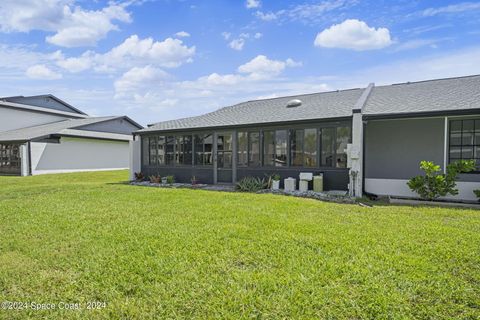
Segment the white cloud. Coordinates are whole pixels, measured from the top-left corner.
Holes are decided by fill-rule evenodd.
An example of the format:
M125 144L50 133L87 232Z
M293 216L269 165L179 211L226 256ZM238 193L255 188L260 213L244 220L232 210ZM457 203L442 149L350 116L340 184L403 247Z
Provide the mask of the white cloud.
M270 21L279 20L280 22L293 21L297 21L306 24L311 24L313 25L328 21L335 21L338 19L339 15L338 11L343 11L357 4L358 0L325 0L320 2L314 3L309 2L290 6L286 8L273 12L268 12L256 11L254 16L264 21Z
M184 31L179 31L181 32L178 32L175 34L176 36L181 38L186 37L190 37L190 34L188 32Z
M245 42L244 38L233 39L229 44L230 48L235 49L233 50L241 51L243 49Z
M319 3L313 4L309 3L301 4L297 5L290 9L284 11L286 16L290 19L294 21L296 20L304 22L308 22L314 20L318 20L319 16L320 17L326 13L334 10L348 7L354 4L354 1L338 0L332 0L328 1L323 1Z
M238 71L241 73L260 73L271 74L276 75L282 72L285 68L285 62L276 60L272 60L268 59L265 55L259 55L247 63L246 63L238 67Z
M250 9L255 8L257 8L261 6L261 2L258 0L247 0L245 6L246 4L246 8Z
M272 21L278 19L277 14L276 14L272 12L265 13L260 11L257 11L255 14L256 17L264 21Z
M458 13L469 11L480 10L480 3L476 2L465 2L461 3L445 6L444 7L432 8L425 9L422 14L424 15L422 16L434 16L439 14Z
M68 47L93 46L100 40L104 38L110 31L119 29L112 21L131 22L130 14L125 10L125 6L112 3L100 10L85 10L79 6L74 4L74 0L34 0L30 1L22 0L3 0L0 6L0 30L7 32L27 32L33 30L40 30L50 32L54 32L54 34L46 37L46 41L59 46Z
M234 39L228 43L229 47L235 50L240 51L242 50L247 40L253 39L258 39L262 37L262 33L256 32L253 36L249 33L243 33L239 34L237 38ZM223 35L226 41L227 40L231 37L231 34L229 33L224 33Z
M340 24L336 24L328 28L317 34L314 45L318 47L337 48L353 49L359 51L365 50L380 49L389 46L392 42L388 28L380 28L376 29L368 26L365 22L354 19L348 19Z
M68 47L95 46L97 42L105 37L111 30L118 30L118 27L111 22L114 20L125 22L132 22L129 13L125 11L124 7L111 4L110 6L98 11L85 11L77 7L73 11L68 7L64 7L64 20L55 35L46 37L46 41L59 46Z
M294 61L293 59L289 58L285 61L286 66L289 67L299 67L303 66L303 63L301 62Z
M222 34L222 36L225 40L229 40L231 36L231 33L227 32L222 32L221 36Z
M73 57L65 59L64 60L63 55L57 58L57 65L69 71L70 72L75 73L90 69L92 66L93 61L92 60L92 53L87 51L86 53L79 57Z
M394 52L417 49L419 48L428 46L432 48L437 48L438 46L437 44L441 42L446 41L452 40L452 38L442 38L440 39L415 39L409 40L399 44L399 45L394 48L393 49Z
M22 32L26 32L33 30L55 31L63 19L64 15L64 6L67 6L70 1L66 0L2 0L0 7L0 29L4 32L13 32L17 31Z
M149 65L144 67L135 67L124 73L119 79L115 81L114 86L115 90L117 94L122 94L133 91L146 86L152 85L152 83L157 83L164 80L168 77L168 74L162 70Z
M278 75L284 71L286 67L296 67L301 66L301 63L295 61L289 58L285 61L275 60L268 59L265 55L259 55L247 63L246 63L238 67L238 72L246 74L250 74L251 78L260 79L269 78Z
M97 55L96 58L102 64L114 67L126 63L130 65L129 60L135 64L140 62L147 63L162 67L171 68L177 67L183 64L191 61L195 53L195 46L189 47L183 44L182 40L176 39L168 38L161 42L155 41L151 38L141 39L136 35L133 35L128 38L120 45L111 49L110 51L103 55Z
M189 81L164 81L162 77L157 81L145 80L143 71L134 72L141 75L136 77L133 86L129 80L127 84L117 81L117 102L128 108L141 108L145 113L149 110L158 114L155 120L173 119L178 117L204 113L219 107L254 98L261 95L266 96L274 92L282 92L284 95L324 90L326 85L321 83L318 79L296 82L280 77L281 73L288 67L298 66L299 63L287 58L285 61L269 59L265 56L259 56L238 67L238 72L227 74L212 73ZM130 79L126 74L121 80ZM179 105L183 108L173 107Z
M26 76L32 79L53 80L62 78L62 74L53 71L46 66L44 65L36 65L29 67L26 71Z

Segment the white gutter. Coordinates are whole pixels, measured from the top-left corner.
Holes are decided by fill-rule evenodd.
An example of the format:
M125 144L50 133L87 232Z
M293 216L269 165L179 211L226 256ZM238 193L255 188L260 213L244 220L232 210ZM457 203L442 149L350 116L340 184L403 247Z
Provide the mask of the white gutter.
M94 131L81 130L69 129L63 129L57 133L58 135L78 137L89 138L104 139L108 140L131 141L133 140L133 136L131 135L104 132Z

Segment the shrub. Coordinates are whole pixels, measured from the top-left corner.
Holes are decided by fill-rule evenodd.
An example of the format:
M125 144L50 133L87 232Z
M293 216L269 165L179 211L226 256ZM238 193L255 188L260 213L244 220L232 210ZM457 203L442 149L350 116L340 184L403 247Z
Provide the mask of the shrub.
M474 191L473 189L473 193L476 195L477 199L478 197L480 202L480 189L476 189Z
M153 175L149 177L150 182L153 183L160 184L161 182L161 176L159 175Z
M433 200L449 194L454 195L458 195L458 190L456 187L456 179L458 174L464 172L469 172L475 170L475 162L472 160L463 160L459 161L456 161L449 164L446 169L446 174L440 174L441 169L439 165L435 165L432 161L420 161L420 169L424 171L425 175L413 177L407 183L410 189L420 195L421 198L429 200Z
M236 185L236 190L243 192L255 192L267 188L267 182L263 179L258 178L254 177L245 177L239 181Z
M273 174L272 176L272 180L276 181L280 181L281 180L281 176L278 174Z
M137 181L143 181L145 178L144 174L141 172L135 172L134 174L136 182Z
M168 184L172 184L175 183L175 177L172 175L166 177L167 181Z

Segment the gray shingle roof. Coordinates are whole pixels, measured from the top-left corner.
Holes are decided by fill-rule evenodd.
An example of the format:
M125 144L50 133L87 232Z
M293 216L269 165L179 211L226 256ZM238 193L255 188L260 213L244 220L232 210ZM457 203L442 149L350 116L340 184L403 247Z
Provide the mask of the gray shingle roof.
M309 94L285 97L244 102L230 107L226 107L200 116L168 121L157 123L138 132L144 132L160 130L171 130L215 127L256 124L291 121L296 121L325 118L338 118L351 116L352 112L352 108L361 95L364 89L351 89L347 90ZM291 99L298 99L302 101L302 105L298 107L290 108L285 107Z
M471 76L443 79L432 80L375 87L365 105L362 113L366 115L381 115L409 113L438 112L445 112L457 110L480 109L480 75Z
M95 123L114 119L120 117L114 116L107 117L94 117L83 119L69 119L53 123L30 127L13 130L2 132L0 132L0 141L28 141L37 138L46 137L53 134L61 134L61 131L65 129L71 129Z
M346 90L251 101L242 103L199 116L157 123L139 132L217 127L257 124L291 121L310 120L348 117L352 115L352 111L365 89L352 89ZM433 80L373 87L371 93L362 109L363 115L383 115L446 112L461 110L480 109L480 75ZM293 99L299 99L303 102L299 108L286 108L287 102Z

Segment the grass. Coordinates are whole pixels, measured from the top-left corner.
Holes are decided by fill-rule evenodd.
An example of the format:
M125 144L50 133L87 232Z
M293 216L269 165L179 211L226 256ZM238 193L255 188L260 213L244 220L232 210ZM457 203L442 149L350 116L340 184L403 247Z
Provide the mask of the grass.
M122 184L127 178L127 172L105 172L24 177L0 177L0 300L57 304L56 310L0 310L0 319L84 319L211 318L304 319L321 318L344 319L480 319L480 213L474 210L399 206L376 206L372 208L335 204L282 196L134 187ZM59 310L59 302L81 303L81 310ZM85 308L88 301L106 302L106 308L91 311Z

